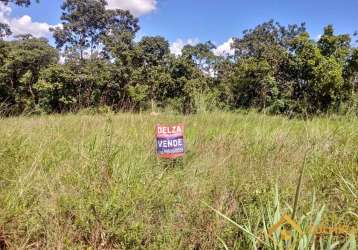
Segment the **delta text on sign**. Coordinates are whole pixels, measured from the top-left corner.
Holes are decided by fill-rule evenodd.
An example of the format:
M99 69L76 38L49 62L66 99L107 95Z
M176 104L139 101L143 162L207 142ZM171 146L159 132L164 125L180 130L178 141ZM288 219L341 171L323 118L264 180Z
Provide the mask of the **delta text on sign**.
M164 158L171 159L184 156L185 151L184 140L184 126L180 124L180 125L171 126L161 125L158 124L156 127L157 147L157 153L159 157Z

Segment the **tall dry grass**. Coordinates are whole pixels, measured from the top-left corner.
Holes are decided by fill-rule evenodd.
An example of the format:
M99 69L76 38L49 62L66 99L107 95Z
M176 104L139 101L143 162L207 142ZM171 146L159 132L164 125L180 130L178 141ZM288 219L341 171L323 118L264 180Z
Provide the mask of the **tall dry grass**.
M164 115L152 116L148 114L60 115L0 119L0 244L10 249L127 249L238 249L253 249L255 244L245 233L210 209L205 203L245 228L265 229L262 220L266 206L274 201L276 184L280 193L281 213L292 208L300 169L306 154L306 166L296 216L300 218L311 211L311 201L314 193L318 207L325 205L325 213L321 219L323 224L356 226L358 222L358 118L342 117L317 118L306 121L260 115L255 113L243 114L208 113L203 115L186 116ZM154 127L157 122L164 123L184 122L186 129L186 155L184 159L170 162L158 159L155 155Z

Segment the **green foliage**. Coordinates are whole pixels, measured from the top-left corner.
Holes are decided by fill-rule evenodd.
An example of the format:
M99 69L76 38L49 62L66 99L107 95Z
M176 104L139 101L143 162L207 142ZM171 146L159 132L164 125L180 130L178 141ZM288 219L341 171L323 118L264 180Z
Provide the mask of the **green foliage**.
M10 36L12 33L8 25L3 23L0 23L0 40L1 40L5 37Z
M314 41L310 40L308 34L304 34L292 40L292 46L294 53L292 57L292 66L296 82L300 83L294 86L294 92L299 102L299 106L304 112L309 114L326 111L331 107L337 104L346 94L343 88L344 79L343 78L343 65L332 55L326 56L322 55L321 51Z
M182 55L185 59L186 58L196 64L197 67L208 76L212 75L215 72L214 67L216 63L217 57L214 55L213 50L217 47L209 41L205 43L200 43L194 46L190 45L185 45L182 51Z
M344 74L345 80L345 84L347 87L347 89L352 91L352 95L354 95L358 90L358 48L354 48L351 52L350 56L348 59L346 64L345 65Z
M57 46L59 48L65 47L65 49L73 48L74 49L79 50L80 58L83 61L85 50L88 49L92 52L98 47L100 38L103 33L108 21L105 8L106 2L103 0L91 0L87 1L69 0L63 2L62 9L63 12L61 18L62 22L62 26L52 29Z
M20 113L24 111L33 109L38 103L38 94L34 86L38 81L40 77L40 72L52 64L56 64L58 60L58 52L48 44L48 40L34 38L28 35L20 37L16 41L8 42L1 42L3 47L3 52L0 58L3 63L0 69L0 102L6 103L11 107L10 112Z
M235 66L233 70L232 79L230 79L234 98L234 107L244 107L248 108L251 107L264 109L267 105L268 107L274 99L277 94L277 84L274 78L271 74L271 68L269 64L266 60L258 60L254 58L247 58L239 61Z
M173 59L170 71L173 81L173 85L168 87L170 89L166 91L169 98L179 98L177 99L180 103L180 111L185 114L194 113L197 111L196 98L201 95L206 93L207 89L207 83L205 74L201 70L197 68L195 63L189 58L185 57L185 55Z
M351 39L349 34L339 35L334 35L334 30L332 25L328 25L328 26L324 28L324 32L322 36L320 38L318 42L318 46L321 51L322 55L323 55L327 57L333 56L338 60L342 62L344 62L348 56L350 51L351 46L350 45Z
M134 102L137 108L144 108L149 106L148 104L150 101L153 110L156 103L162 103L165 99L164 97L167 86L172 81L169 70L170 57L169 44L163 37L143 37L141 41L137 45L136 55L135 56L136 66L133 70L128 89L130 90L129 95Z
M309 249L329 249L352 250L356 249L357 243L354 226L350 228L352 231L350 235L339 236L331 234L325 235L316 235L320 228L329 228L333 231L338 231L345 226L339 226L333 227L323 226L322 221L325 209L324 205L321 209L317 208L315 197L313 197L310 211L305 212L297 221L293 220L293 223L296 223L302 232L298 232L291 224L289 239L282 239L283 229L287 233L287 228L284 224L272 232L270 230L276 223L280 223L280 220L286 216L290 219L292 219L288 213L288 212L292 212L290 207L283 209L281 206L280 197L277 188L273 203L268 205L262 212L260 221L257 225L261 224L265 226L263 229L250 225L244 226L240 225L217 210L209 206L214 212L243 232L248 241L241 245L247 244L252 249L273 249L275 250L290 249L304 250ZM222 241L222 245L226 246L226 242ZM349 232L347 228L347 235Z
M234 56L219 56L214 53L215 45L210 41L193 45L186 45L179 56L171 55L169 43L165 38L158 36L145 36L139 41L134 40L139 28L139 20L128 11L120 10L108 10L106 0L67 0L62 5L62 25L52 29L58 51L51 48L46 41L23 35L10 42L4 42L1 38L11 33L6 25L0 25L0 102L6 107L7 114L37 111L54 112L58 113L90 108L96 109L102 106L110 107L114 110L128 110L135 111L173 108L176 112L187 114L219 109L231 110L252 108L267 113L294 116L309 116L331 112L342 113L352 110L358 87L358 49L351 46L351 37L347 34L335 34L333 25L326 26L322 35L318 41L312 40L306 31L305 24L283 26L271 20L245 31L242 36L233 39ZM15 1L19 5L28 6L31 1ZM62 54L61 63L58 62L58 53Z

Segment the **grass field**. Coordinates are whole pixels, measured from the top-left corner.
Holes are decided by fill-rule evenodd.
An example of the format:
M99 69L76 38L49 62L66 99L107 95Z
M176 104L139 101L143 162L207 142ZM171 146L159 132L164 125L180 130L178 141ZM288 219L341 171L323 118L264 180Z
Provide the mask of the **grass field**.
M303 228L318 216L324 225L333 226L345 225L354 228L358 223L358 119L346 117L317 118L307 121L267 116L254 113L242 114L211 113L192 116L161 115L155 117L145 114L63 115L10 118L0 120L0 248L19 249L279 249L279 246L267 239L267 229L278 220L278 201L274 199L278 188L281 214L292 212L297 182L301 166L306 166L298 206L297 219ZM183 122L186 127L186 156L181 160L172 161L158 160L155 154L154 126L157 122L164 123ZM341 248L348 238L344 236L335 237L325 236L322 242L312 240L311 244L326 246L338 240ZM322 205L326 209L320 217ZM224 215L238 224L229 221Z

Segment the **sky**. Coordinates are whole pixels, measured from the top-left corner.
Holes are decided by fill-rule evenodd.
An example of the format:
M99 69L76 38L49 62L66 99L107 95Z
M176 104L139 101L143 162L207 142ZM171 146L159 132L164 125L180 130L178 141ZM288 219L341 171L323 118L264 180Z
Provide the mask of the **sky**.
M328 24L333 24L337 33L347 33L351 34L358 29L358 0L353 0L273 0L108 0L108 8L115 8L128 9L140 19L141 29L137 35L137 39L147 35L158 35L163 36L171 43L171 51L176 54L180 53L182 47L186 44L194 44L210 40L217 45L216 54L231 54L230 45L233 37L240 37L245 29L253 28L260 23L273 19L284 25L306 23L307 29L313 39L317 39L323 31L323 27ZM53 45L53 42L48 28L60 24L61 6L63 0L40 0L40 4L34 3L30 8L23 8L15 6L6 6L0 5L0 22L6 22L10 25L14 34L30 33L37 37L47 37Z

